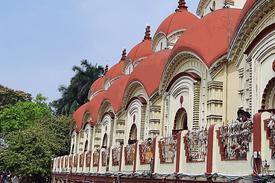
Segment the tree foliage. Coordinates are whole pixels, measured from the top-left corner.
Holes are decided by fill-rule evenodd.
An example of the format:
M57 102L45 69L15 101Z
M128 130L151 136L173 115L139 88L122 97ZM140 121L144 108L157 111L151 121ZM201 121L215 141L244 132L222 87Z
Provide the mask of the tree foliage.
M51 171L51 167L52 159L57 156L68 154L68 149L70 141L70 137L69 136L72 124L71 118L67 117L53 117L40 119L35 121L34 125L21 131L15 131L9 134L7 138L8 147L0 152L0 170L8 170L18 175L21 175L26 178L30 179L35 182L39 183L44 182L50 177Z
M72 70L75 72L75 75L71 78L70 83L68 87L64 86L60 86L59 88L59 92L61 92L62 96L61 98L57 100L52 102L51 106L54 107L57 114L68 115L72 114L80 105L82 105L87 102L88 98L88 94L91 86L93 82L103 75L105 69L101 66L94 65L90 64L87 60L82 60L81 62L81 66L74 66Z
M0 86L0 110L8 106L9 105L13 105L17 103L17 102L30 101L32 100L31 95L31 94L23 92L24 91L18 91L5 87L1 85Z
M49 106L45 103L45 98L44 98L40 95L38 95L34 101L36 102L29 101L25 102L19 102L12 106L4 108L4 109L0 111L0 133L8 134L9 133L15 131L22 130L29 127L33 125L33 124L36 119L40 119L44 117L48 117L51 116L51 110Z

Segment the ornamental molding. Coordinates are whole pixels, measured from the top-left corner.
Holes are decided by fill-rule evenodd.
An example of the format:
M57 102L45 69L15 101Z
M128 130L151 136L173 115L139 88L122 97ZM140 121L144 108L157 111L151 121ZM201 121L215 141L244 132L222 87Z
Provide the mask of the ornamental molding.
M191 52L181 52L179 53L169 61L165 67L164 72L161 79L160 86L159 90L161 94L165 94L164 93L170 82L173 78L175 74L177 74L176 70L177 72L181 67L181 71L184 72L184 70L193 69L200 70L197 72L201 72L201 74L203 73L205 68L207 68L207 66L203 63L199 57ZM192 65L192 67L189 66Z
M227 57L229 61L235 61L237 66L239 65L241 60L241 56L244 52L247 46L257 35L256 33L260 31L261 30L259 27L261 23L267 16L274 13L273 11L275 6L275 0L263 0L259 1L256 1L256 3L252 8L246 17L244 17L242 21L238 27L237 31L236 31L230 46L228 57Z
M141 96L144 97L147 101L147 94L145 88L141 82L137 81L134 81L130 83L124 93L123 100L121 108L121 111L123 108L124 110L127 105L130 99L134 97L135 92L139 90L137 89L142 89L146 95L144 96L145 95Z
M211 67L209 70L210 75L212 79L216 77L222 70L227 61L228 61L226 57L227 57L227 55L223 55L225 56L220 57Z

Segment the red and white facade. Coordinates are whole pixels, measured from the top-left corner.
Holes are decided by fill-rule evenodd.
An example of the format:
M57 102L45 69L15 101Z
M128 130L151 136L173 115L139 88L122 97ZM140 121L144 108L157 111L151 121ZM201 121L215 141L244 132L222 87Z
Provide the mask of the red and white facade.
M53 182L180 182L225 182L234 180L242 182L250 182L264 180L275 168L275 35L275 0L242 0L228 1L218 0L200 1L197 13L200 18L189 12L184 0L180 0L177 10L163 21L152 38L150 36L150 27L146 28L145 38L128 53L124 50L120 61L112 67L92 85L88 98L89 102L82 106L74 113L75 129L72 134L70 155L54 158L53 165ZM240 108L243 113L237 115Z

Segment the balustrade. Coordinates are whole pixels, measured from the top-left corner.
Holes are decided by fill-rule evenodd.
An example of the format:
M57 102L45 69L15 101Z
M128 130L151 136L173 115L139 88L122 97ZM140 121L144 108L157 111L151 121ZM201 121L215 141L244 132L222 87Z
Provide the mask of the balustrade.
M120 157L121 159L120 155L121 157L121 147L119 146L112 149L112 165L115 166L119 166L120 162Z
M188 131L184 138L185 148L187 162L200 162L205 161L207 147L208 139L208 133L207 129L202 130Z
M224 125L220 127L217 133L220 147L220 151L222 160L246 160L247 158L247 153L249 150L249 144L251 141L252 132L253 128L253 124L251 120L248 120L244 122L241 122L237 120L229 124Z
M133 164L135 160L135 152L136 154L135 149L136 144L129 144L131 145L127 145L125 148L125 165L133 165Z
M161 138L159 142L159 149L160 163L174 163L175 156L176 152L176 147L177 141L172 137L168 137L166 138Z
M269 146L271 150L271 158L274 159L275 159L275 115L273 115L275 114L271 115L269 119L265 120L265 128L267 132L267 137L269 140Z
M140 160L140 164L150 164L152 160L153 156L153 144L151 140L146 140L148 141L145 141L140 144L139 145L139 150Z

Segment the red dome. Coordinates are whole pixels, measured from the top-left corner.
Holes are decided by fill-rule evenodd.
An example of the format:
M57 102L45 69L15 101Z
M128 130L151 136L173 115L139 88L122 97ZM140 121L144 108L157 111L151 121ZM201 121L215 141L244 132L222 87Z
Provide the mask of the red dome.
M117 77L123 75L124 61L120 61L120 62L111 67L106 74L105 77L109 79L110 80L112 80Z
M128 84L129 85L132 81L137 81L141 82L145 89L148 95L149 96L150 96L158 89L162 75L164 69L169 57L171 50L164 50L157 52L146 59L141 63L137 66L131 74Z
M103 89L103 86L105 82L105 77L104 76L99 78L91 85L90 91L93 93L97 93L95 92L99 91Z
M163 33L167 36L170 34L179 30L191 28L190 27L193 25L200 20L200 19L191 13L186 9L180 9L178 10L166 18L160 25L157 30L155 35L157 35L159 33Z
M73 118L75 122L75 127L76 127L75 129L78 133L80 129L81 129L84 115L86 112L88 108L88 103L87 103L83 105L78 108L73 114Z
M107 91L105 97L105 99L110 101L114 109L115 113L117 113L120 109L122 105L123 100L124 92L127 86L128 81L130 76L128 75L124 75L114 82Z
M173 57L178 53L182 51L189 51L193 52L199 56L209 68L215 61L226 53L229 47L229 44L236 28L239 22L239 18L241 10L237 9L226 8L224 9L217 10L211 13L204 17L195 25L190 29L186 31L184 37L182 35L172 50L171 56Z
M129 59L134 62L135 61L139 60L140 59L148 56L152 54L153 53L152 48L152 43L151 39L146 39L144 40L140 43L136 45L136 46L132 48L130 52L128 53L127 58L128 59Z
M89 102L88 103L87 109L91 115L92 119L93 126L94 125L95 125L97 121L98 116L101 105L102 102L104 98L106 93L104 92L106 91L102 92L97 95Z

